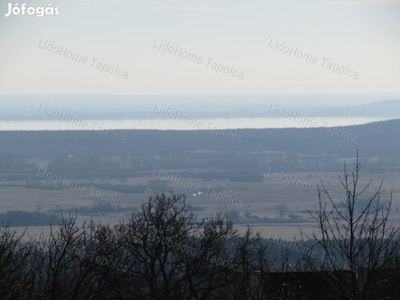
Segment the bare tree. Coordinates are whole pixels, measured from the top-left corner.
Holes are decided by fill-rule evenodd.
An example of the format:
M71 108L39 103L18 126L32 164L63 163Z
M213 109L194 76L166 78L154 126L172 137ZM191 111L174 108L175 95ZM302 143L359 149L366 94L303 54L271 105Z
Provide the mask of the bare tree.
M392 204L392 190L387 201L382 201L381 197L384 192L382 188L383 180L364 204L358 206L358 199L371 187L372 179L363 187L359 188L359 177L362 166L357 152L356 160L353 164L353 170L350 175L347 171L347 165L344 161L344 176L338 178L344 190L344 197L338 202L322 181L318 189L318 204L314 212L310 212L311 217L318 223L319 235L315 231L309 236L301 230L304 244L306 238L314 241L316 248L322 249L324 262L321 266L310 254L305 259L312 270L320 272L321 276L325 276L320 268L325 268L333 271L346 270L351 270L350 283L336 277L337 280L332 280L332 276L325 277L339 293L342 299L377 299L372 296L379 290L380 299L384 299L384 293L388 291L381 287L382 279L379 272L398 255L399 245L398 229L389 224L389 215Z
M265 269L266 262L261 259L266 252L261 242L260 236L249 229L242 238L233 227L233 223L220 214L198 221L186 203L183 195L177 196L171 193L171 197L162 193L150 198L148 203L144 204L140 213L133 214L127 223L123 223L118 227L120 243L127 249L126 262L129 266L127 274L133 284L124 286L125 293L135 294L136 299L262 299L249 296L250 288L252 293L256 294L254 287L250 287L249 271L257 267L259 263L263 264Z
M185 202L185 197L161 193L149 198L149 202L143 205L141 211L132 214L130 218L113 227L108 224L77 223L77 213L72 213L59 224L58 228L50 227L50 233L48 237L41 236L37 239L25 242L7 227L0 229L0 299L60 299L64 300L77 299L186 299L259 300L264 299L263 288L264 275L269 271L267 244L249 228L244 235L240 235L233 227L233 223L221 214L198 221L191 209Z
M0 299L28 299L32 288L26 278L28 274L26 266L29 264L33 250L32 243L23 243L23 238L26 232L25 231L19 236L16 231L11 231L10 226L10 220L0 227Z

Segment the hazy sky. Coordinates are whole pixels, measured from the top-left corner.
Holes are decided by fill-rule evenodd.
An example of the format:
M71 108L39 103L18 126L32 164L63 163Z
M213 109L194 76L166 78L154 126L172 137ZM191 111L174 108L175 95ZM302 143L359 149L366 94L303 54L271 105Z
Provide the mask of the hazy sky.
M26 15L11 15L7 17L9 2L1 1L0 8L0 94L193 94L356 93L400 93L400 0L386 1L280 0L268 1L249 0L121 1L113 0L103 1L64 0L51 2L59 11L58 15L45 15L41 17ZM167 52L158 48L167 43L174 51L181 48L191 60ZM46 51L46 47L54 46L68 48L70 57ZM27 7L47 7L50 2L33 0L25 3ZM283 43L293 50L292 54L278 50L278 45ZM16 3L21 7L23 2L10 2L13 8ZM80 56L81 62L73 60ZM297 47L297 58L293 54ZM217 70L225 68L226 73Z

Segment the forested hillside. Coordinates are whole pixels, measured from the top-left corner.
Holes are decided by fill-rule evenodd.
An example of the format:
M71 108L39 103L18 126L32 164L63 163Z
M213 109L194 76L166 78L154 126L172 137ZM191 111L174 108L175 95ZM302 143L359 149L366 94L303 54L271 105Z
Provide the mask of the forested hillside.
M0 170L2 178L24 178L37 171L37 167L28 162L33 159L39 159L49 161L49 170L82 178L91 178L95 173L98 178L109 176L114 177L135 176L141 171L153 171L154 167L170 169L218 169L216 173L203 173L204 177L226 178L230 180L259 181L261 173L265 173L273 167L283 171L328 171L340 167L343 159L361 149L364 160L370 171L397 171L400 166L400 155L398 151L400 144L400 119L362 125L332 128L274 129L250 129L218 131L214 130L182 131L139 130L89 131L0 131ZM232 175L232 170L241 170L240 174ZM189 172L186 176L195 176ZM125 143L121 137L126 137ZM237 138L232 138L235 133Z

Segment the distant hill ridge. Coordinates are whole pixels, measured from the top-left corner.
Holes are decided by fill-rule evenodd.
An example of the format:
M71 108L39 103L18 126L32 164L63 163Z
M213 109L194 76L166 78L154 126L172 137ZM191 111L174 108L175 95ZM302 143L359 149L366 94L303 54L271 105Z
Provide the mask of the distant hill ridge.
M393 99L391 100L384 100L367 104L361 105L354 105L335 107L326 108L326 107L319 108L301 107L294 109L300 114L304 116L313 117L371 117L394 118L400 118L400 100Z
M152 119L167 119L162 115L155 113L154 108L162 106L172 111L182 113L187 117L199 119L222 118L277 118L282 116L271 111L270 107L283 107L287 110L305 117L364 117L387 118L400 118L400 100L396 99L384 100L356 106L350 99L346 105L334 106L330 105L336 101L334 97L327 102L322 95L320 101L312 105L282 105L274 96L262 99L256 97L226 98L217 99L213 102L211 96L205 96L203 101L188 97L187 101L181 97L167 97L163 96L155 97L124 97L118 96L110 97L92 95L80 96L69 96L39 97L5 96L0 95L1 108L0 113L0 121L56 121L46 115L37 111L41 104L42 109L48 105L50 110L53 106L56 111L65 111L69 115L75 118L90 120ZM339 101L340 95L336 100Z

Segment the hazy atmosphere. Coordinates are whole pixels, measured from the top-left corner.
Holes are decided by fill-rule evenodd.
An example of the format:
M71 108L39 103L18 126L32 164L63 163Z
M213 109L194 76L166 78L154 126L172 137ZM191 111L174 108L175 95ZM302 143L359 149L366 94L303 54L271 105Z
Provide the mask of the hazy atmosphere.
M0 8L0 241L0 299L222 299L226 300L297 299L342 299L351 300L400 299L400 0L346 1L319 0L247 1L240 0L200 1L102 1L66 0L51 2L33 0L29 2L1 2Z
M347 94L394 93L398 98L400 77L399 58L400 36L399 1L333 1L329 0L289 1L244 1L240 0L200 1L68 1L52 1L52 8L58 7L58 13L48 8L49 15L12 13L6 18L10 4L5 2L1 5L0 34L2 42L0 47L2 66L0 85L2 94L110 94L114 95L239 94ZM41 1L30 1L26 7L47 7L49 3ZM17 3L10 2L12 9Z

